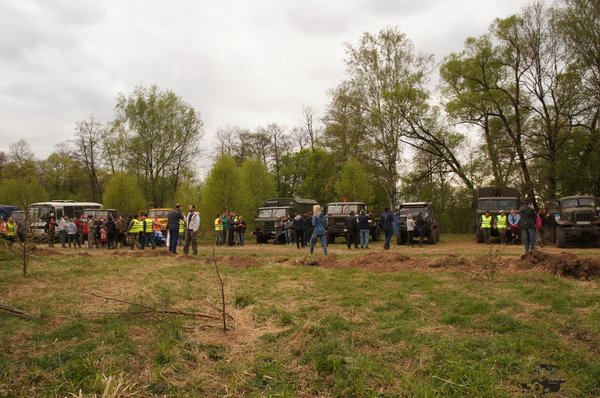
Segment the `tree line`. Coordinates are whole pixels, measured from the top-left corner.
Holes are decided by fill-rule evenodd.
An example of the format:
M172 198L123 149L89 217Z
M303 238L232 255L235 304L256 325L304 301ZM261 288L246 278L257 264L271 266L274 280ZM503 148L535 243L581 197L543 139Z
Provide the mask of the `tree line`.
M30 201L51 198L91 199L130 213L146 207L169 207L176 201L201 203L207 229L213 214L225 210L238 210L250 219L257 206L270 196L296 196L312 198L322 203L347 199L365 201L377 210L409 200L432 200L446 232L467 231L472 191L477 186L513 186L534 200L543 201L567 194L589 193L600 197L600 143L597 123L600 115L600 3L589 0L562 0L550 6L541 1L529 4L516 15L496 19L484 35L466 38L462 50L447 55L438 67L439 83L431 88L436 65L433 55L417 52L409 38L397 28L389 27L375 33L364 33L356 43L346 44L346 77L328 92L329 104L321 113L306 105L302 110L301 123L289 129L276 122L254 128L226 125L217 131L218 151L208 175L200 182L195 171L198 160L211 154L201 152L202 122L198 112L174 93L154 86L118 96L114 120L103 125L93 115L76 123L73 139L59 145L46 160L36 160L26 142L13 143L7 153L0 153L0 202L16 203L26 195Z

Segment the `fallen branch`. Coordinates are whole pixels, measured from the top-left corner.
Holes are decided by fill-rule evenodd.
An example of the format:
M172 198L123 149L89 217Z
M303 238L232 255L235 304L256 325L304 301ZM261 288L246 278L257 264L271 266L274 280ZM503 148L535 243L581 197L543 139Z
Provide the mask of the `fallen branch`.
M161 310L154 308L141 304L129 301L105 296L90 292L82 291L81 293L89 295L107 300L135 306L139 307L144 309L146 311L138 311L138 313L145 313L166 314L173 315L190 316L202 318L213 319L218 320L222 317L208 314L200 313L188 312L177 310Z
M35 317L27 312L14 307L9 306L4 304L0 304L0 310L4 311L9 314L25 319L31 319Z

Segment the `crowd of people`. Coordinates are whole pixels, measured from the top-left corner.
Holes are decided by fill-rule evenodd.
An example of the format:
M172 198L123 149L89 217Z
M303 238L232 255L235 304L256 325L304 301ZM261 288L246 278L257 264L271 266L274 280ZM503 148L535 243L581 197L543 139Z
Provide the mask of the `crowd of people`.
M507 216L504 210L500 210L499 214L493 217L487 209L481 217L480 224L484 242L489 245L492 231L494 228L497 232L502 246L508 243L518 244L520 240L524 244L525 254L535 250L536 245L544 247L544 234L546 227L549 223L549 216L544 207L536 211L534 203L528 202L521 207L518 212L513 208Z
M52 213L44 228L50 247L54 247L56 237L63 248L123 248L154 249L159 246L166 246L175 254L179 245L183 245L183 254L189 254L190 245L195 256L198 252L197 242L200 225L200 216L193 205L189 204L187 214L182 213L180 205L176 205L167 215L166 234L157 217L153 218L144 213L127 217L109 217L79 216L71 218L65 215L58 221ZM549 222L545 209L535 210L533 203L526 203L518 212L513 208L508 215L502 210L494 218L488 210L481 216L480 225L484 242L489 244L493 228L498 234L501 244L523 242L526 253L535 250L536 245L544 246L544 229ZM320 241L324 254L327 255L327 218L319 205L314 205L312 213L295 214L291 217L283 216L276 219L274 243L295 244L298 249L309 246L309 253L313 253L317 241ZM215 216L214 225L214 243L218 246L244 246L247 225L242 215L225 211ZM356 215L353 210L345 219L346 242L347 248L369 249L369 239L373 217L363 211ZM416 219L409 213L406 218L406 244L414 247L416 234L420 237L419 244L422 245L428 224L427 215L419 213ZM11 245L17 240L24 241L27 228L23 220L16 222L12 216L5 220L0 216L0 235ZM379 221L385 235L384 248L388 251L396 222L391 210L386 208Z

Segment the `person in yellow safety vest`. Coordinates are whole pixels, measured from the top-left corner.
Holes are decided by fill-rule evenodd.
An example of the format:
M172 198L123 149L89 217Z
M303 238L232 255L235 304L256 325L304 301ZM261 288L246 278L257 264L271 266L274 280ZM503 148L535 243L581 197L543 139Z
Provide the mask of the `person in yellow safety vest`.
M17 229L17 225L14 221L13 217L9 217L6 226L6 235L10 245L15 242L15 237Z
M221 217L218 213L217 216L214 222L215 238L215 246L219 246L223 244L222 235L223 237L223 226L222 222Z
M179 222L179 234L180 238L178 241L178 245L182 245L183 244L183 240L182 237L185 236L185 230L186 224L184 220L180 219Z
M129 243L132 250L136 246L140 249L140 244L138 240L140 233L143 232L143 223L136 218L138 217L133 216L129 224L128 229L128 233Z
M507 217L504 210L500 210L500 213L496 218L495 222L495 226L498 231L498 232L500 239L501 245L505 244L506 231L507 227Z
M483 234L484 242L489 245L490 243L490 239L492 223L492 217L490 214L489 210L486 210L484 215L481 216L481 224L480 228L481 228Z
M153 227L153 220L145 214L142 224L142 232L140 233L141 241L141 249L144 250L145 246L151 246L155 250L154 234Z

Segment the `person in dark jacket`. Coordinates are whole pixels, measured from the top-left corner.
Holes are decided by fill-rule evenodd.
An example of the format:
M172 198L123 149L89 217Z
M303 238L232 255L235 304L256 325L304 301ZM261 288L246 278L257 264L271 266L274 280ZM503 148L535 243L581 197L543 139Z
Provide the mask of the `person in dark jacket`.
M305 241L304 237L305 231L305 223L304 218L299 214L297 212L293 220L293 225L296 244L298 249L305 247Z
M393 228L394 220L389 208L386 208L384 212L381 217L382 228L383 228L385 235L384 249L389 251L390 247L390 243L393 233Z
M535 250L536 238L536 229L537 213L534 207L534 203L528 203L520 208L519 212L520 216L519 227L521 231L522 239L525 249L525 256L530 252Z
M169 251L176 254L177 247L179 238L180 220L184 220L184 216L180 209L180 205L178 202L175 206L175 208L170 211L167 216L167 228L169 235Z
M355 248L358 248L358 221L355 215L355 211L351 211L345 220L346 228L346 241L348 249L351 249L353 243Z
M234 246L235 225L235 219L234 221L235 213L231 212L230 212L227 218L227 240L228 246Z
M370 225L370 221L369 216L362 209L358 218L358 225L360 236L360 245L361 249L364 248L368 249L369 239Z
M116 247L116 243L117 227L115 222L111 216L109 216L107 221L105 225L107 232L108 239L107 244L107 248L110 249L115 249Z

